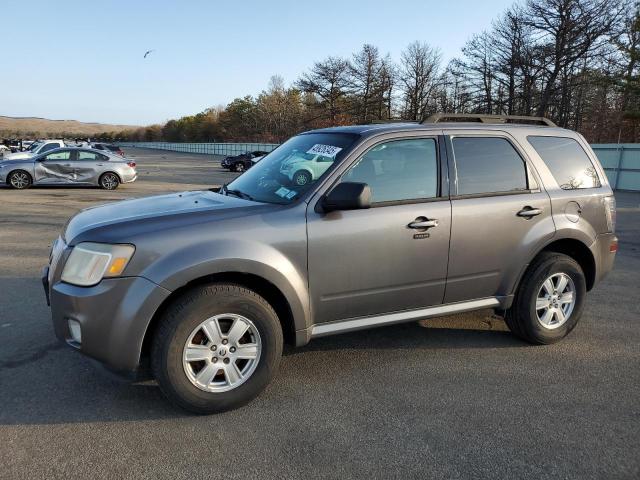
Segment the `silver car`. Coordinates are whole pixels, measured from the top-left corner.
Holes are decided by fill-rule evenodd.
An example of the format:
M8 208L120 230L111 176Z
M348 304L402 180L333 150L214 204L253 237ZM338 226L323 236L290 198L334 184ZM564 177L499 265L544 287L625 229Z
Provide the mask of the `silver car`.
M96 185L107 190L114 190L122 183L130 183L136 180L137 174L135 162L109 152L95 150L87 148L73 148L67 147L53 150L30 158L0 161L0 183L5 183L16 189L24 189L34 185L59 185L63 184L80 185Z

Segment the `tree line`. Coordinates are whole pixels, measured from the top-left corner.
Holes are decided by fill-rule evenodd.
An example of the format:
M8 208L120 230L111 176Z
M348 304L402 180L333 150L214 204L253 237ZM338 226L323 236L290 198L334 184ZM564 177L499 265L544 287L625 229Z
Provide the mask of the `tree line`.
M135 130L101 135L102 140L123 139L137 141L201 142L224 141L281 142L300 131L322 127L390 120L423 121L435 112L505 114L547 116L560 126L580 131L590 142L640 142L640 3L632 0L528 0L515 4L500 15L487 30L473 35L465 44L459 57L444 64L439 48L420 41L409 44L396 61L372 44L366 44L349 58L330 56L316 63L288 87L280 76L272 77L267 88L258 95L237 98L225 107L209 108L198 114Z

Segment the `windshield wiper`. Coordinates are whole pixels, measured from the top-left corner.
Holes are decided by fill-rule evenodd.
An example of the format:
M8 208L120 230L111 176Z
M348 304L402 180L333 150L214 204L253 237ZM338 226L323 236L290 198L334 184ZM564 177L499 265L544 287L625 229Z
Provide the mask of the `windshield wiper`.
M222 193L228 196L230 194L240 198L248 200L253 201L253 197L250 195L239 190L235 189L229 189L225 183L221 189L220 188L220 193Z

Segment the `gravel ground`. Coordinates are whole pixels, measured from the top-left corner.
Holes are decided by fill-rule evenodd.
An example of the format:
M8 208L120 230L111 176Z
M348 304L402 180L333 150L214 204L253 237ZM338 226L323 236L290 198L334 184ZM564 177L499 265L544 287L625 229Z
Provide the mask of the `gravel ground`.
M87 359L55 341L39 278L40 268L46 263L49 246L68 217L83 207L128 197L208 187L230 181L235 175L222 170L214 157L130 149L141 171L139 181L113 192L82 188L36 188L23 192L0 188L0 478L320 478L640 478L640 195L618 195L620 248L614 272L589 295L582 322L566 340L553 346L530 346L509 335L502 321L485 311L319 339L302 349L287 350L276 379L261 396L245 408L212 417L194 417L168 405L153 382L130 384L117 382L98 373Z

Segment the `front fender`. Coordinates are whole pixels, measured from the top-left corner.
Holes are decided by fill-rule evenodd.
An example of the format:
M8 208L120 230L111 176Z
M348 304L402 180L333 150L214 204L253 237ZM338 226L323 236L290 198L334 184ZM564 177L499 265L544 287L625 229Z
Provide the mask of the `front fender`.
M263 278L278 288L286 298L292 311L296 331L308 328L311 324L306 273L306 255L302 258L298 255L299 265L294 264L290 258L291 252L287 255L270 245L256 241L226 239L213 242L207 241L197 242L172 251L167 255L151 263L148 268L139 274L168 290L174 291L194 280L215 274L226 273L247 273Z

